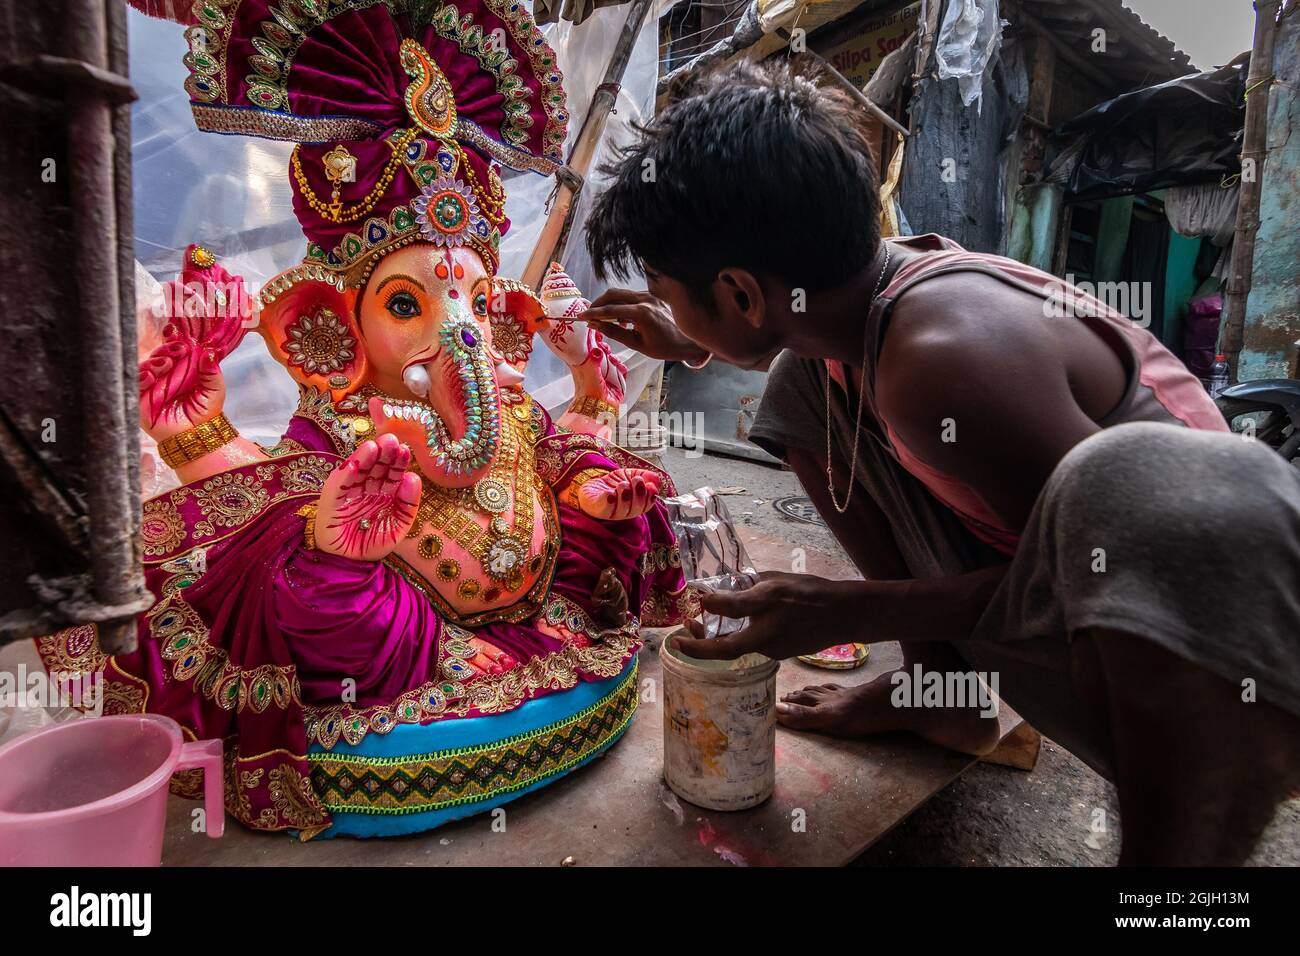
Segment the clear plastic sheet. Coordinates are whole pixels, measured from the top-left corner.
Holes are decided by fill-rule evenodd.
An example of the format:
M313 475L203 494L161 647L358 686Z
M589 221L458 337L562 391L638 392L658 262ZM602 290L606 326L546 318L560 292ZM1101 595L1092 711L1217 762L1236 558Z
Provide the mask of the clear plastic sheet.
M937 73L940 79L957 78L963 104L966 108L975 102L979 111L984 72L993 60L1001 44L1002 25L996 0L950 0L936 38L936 59Z
M301 260L306 244L292 210L288 171L291 144L200 132L194 126L183 84L185 79L183 26L147 17L133 9L129 13L131 80L140 97L133 110L133 160L138 291L142 313L156 299L142 272L164 283L177 275L185 246L196 241L214 250L226 268L255 287ZM250 336L222 363L227 385L226 413L242 434L258 442L275 443L296 406L297 390L284 370L272 360L259 336ZM570 146L609 61L629 10L626 5L599 9L580 25L562 21L542 27L565 74L571 120ZM653 112L657 62L657 19L670 3L665 2L647 20L632 53L617 103L596 158L600 164L614 144L628 141L632 123L648 121ZM529 174L512 174L505 178L512 229L503 241L501 273L506 276L520 275L542 225L555 179ZM572 383L565 365L544 348L536 348L527 372L526 387L548 410L560 411L572 396ZM592 300L606 288L595 281L583 244L583 229L576 227L564 263L581 290ZM660 363L625 349L618 357L629 366L627 400L634 401ZM591 175L578 205L581 218L602 187L599 175ZM165 467L153 486L158 489L175 480ZM142 314L141 333L148 336L152 323ZM640 277L629 284L645 288Z
M745 590L756 582L757 574L741 541L736 533L733 521L722 497L706 486L689 493L665 499L671 524L676 534L683 572L689 586L698 591L732 591ZM736 632L747 625L747 619L733 619L705 612L701 616L707 638L717 637Z

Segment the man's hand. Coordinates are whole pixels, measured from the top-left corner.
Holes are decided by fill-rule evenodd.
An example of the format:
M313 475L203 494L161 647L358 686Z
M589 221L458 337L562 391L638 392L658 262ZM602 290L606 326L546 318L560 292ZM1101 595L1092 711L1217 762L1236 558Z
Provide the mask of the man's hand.
M734 634L707 640L701 622L687 622L694 638L676 637L676 648L697 659L732 659L753 651L777 659L812 653L838 643L892 641L911 642L964 640L970 636L1010 568L1009 562L958 575L922 580L828 580L811 575L769 572L759 575L758 583L745 591L701 593L701 605L706 611L737 619L749 617L749 625Z
M622 289L610 289L598 298L580 318L597 325L605 335L649 357L669 361L684 361L699 365L709 353L683 334L674 323L671 312L663 302L649 293Z
M834 581L807 574L763 572L753 587L742 591L701 593L701 605L705 611L736 619L749 617L749 625L738 632L722 637L706 639L700 621L687 622L694 638L677 637L675 646L683 653L698 659L733 659L753 651L775 659L783 659L817 651L830 645L862 639L863 623L861 609L867 584L860 581Z

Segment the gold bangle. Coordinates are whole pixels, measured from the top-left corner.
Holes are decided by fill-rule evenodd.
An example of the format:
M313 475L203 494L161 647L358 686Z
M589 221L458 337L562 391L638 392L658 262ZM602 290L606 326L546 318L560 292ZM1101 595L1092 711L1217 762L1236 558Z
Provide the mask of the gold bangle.
M296 511L297 515L305 517L306 521L304 528L304 544L308 550L317 550L317 546L315 534L315 521L319 505L318 501L305 504Z
M607 474L610 470L606 468L588 468L574 474L564 492L564 500L572 507L579 508L578 491L587 481Z
M587 395L576 397L567 410L572 413L586 416L599 421L605 416L609 416L616 421L618 417L618 407L608 402L593 396Z
M158 443L158 452L163 461L173 469L197 460L235 440L240 435L224 414L218 414L215 418Z

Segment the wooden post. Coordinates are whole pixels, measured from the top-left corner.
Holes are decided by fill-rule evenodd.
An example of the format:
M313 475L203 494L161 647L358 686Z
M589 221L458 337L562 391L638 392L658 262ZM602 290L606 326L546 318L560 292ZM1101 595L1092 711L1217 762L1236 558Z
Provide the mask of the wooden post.
M632 50L651 7L651 0L634 0L601 83L598 87L570 155L568 164L557 173L557 187L550 211L521 278L523 282L533 288L538 288L551 261L561 258L570 231L575 202L617 99Z
M1255 0L1257 13L1246 90L1246 105L1242 157L1243 173L1240 183L1235 233L1225 294L1223 320L1220 335L1220 351L1228 358L1230 381L1237 381L1239 356L1243 346L1246 303L1252 283L1255 240L1259 224L1259 206L1267 137L1267 119L1269 92L1273 77L1273 52L1277 26L1277 13L1282 0ZM1247 164L1254 166L1247 179Z

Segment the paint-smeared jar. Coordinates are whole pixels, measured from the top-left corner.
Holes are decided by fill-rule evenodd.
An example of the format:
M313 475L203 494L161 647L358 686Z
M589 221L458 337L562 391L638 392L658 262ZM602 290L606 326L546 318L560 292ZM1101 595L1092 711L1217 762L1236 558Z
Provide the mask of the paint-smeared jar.
M660 650L663 673L664 751L664 774L666 783L677 795L698 806L718 810L740 810L758 805L771 796L775 781L775 678L779 663L759 654L749 654L733 661L706 661L688 657L673 646L676 633L663 641Z

